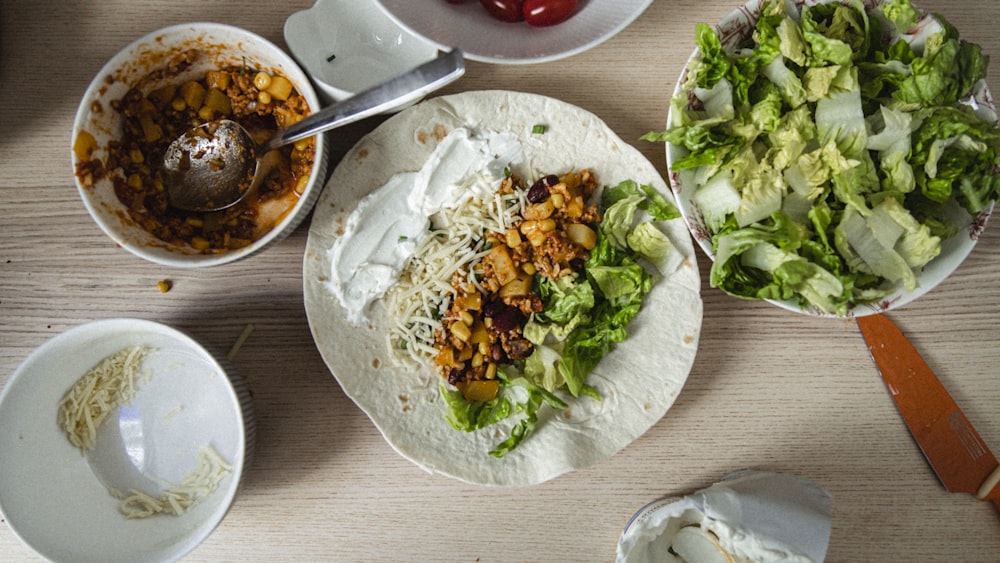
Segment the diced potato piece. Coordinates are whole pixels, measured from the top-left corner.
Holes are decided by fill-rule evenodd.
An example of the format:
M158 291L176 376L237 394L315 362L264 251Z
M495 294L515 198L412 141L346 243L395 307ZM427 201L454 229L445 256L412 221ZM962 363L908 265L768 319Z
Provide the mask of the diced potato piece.
M293 112L287 108L280 106L273 109L273 114L279 127L286 128L300 121L304 116Z
M139 122L142 129L145 141L151 143L163 138L163 131L161 126L153 121L151 117L147 115L144 115L139 117Z
M468 342L471 336L471 328L464 322L460 320L454 322L451 326L451 331L454 336L463 342Z
M89 160L98 146L95 138L87 131L81 130L74 141L73 147L73 151L77 158L81 160Z
M162 108L169 104L172 101L176 94L177 86L171 83L156 89L149 93L148 98L158 107Z
M482 304L482 296L476 291L465 295L459 296L455 298L455 304L458 309L469 311L477 311L481 310Z
M517 277L518 271L514 264L507 247L503 245L496 245L491 248L489 255L488 255L492 262L495 274L500 284L503 285L512 281Z
M288 99L292 92L293 88L292 84L285 78L279 75L276 75L271 78L270 84L266 90L272 97L283 101Z
M499 388L499 381L495 379L490 380L481 380L465 382L459 382L456 386L467 401L489 401L495 398ZM496 364L490 364L492 367Z
M139 103L139 115L155 115L161 112L149 98L143 98Z
M189 108L200 108L203 104L207 91L201 84L195 81L188 81L181 86L181 96Z
M473 326L470 339L470 343L474 344L489 343L489 338L487 330L482 321L476 321Z
M230 83L230 78L229 74L223 71L213 70L206 71L206 83L208 88L223 91L227 89Z
M573 223L566 226L566 233L570 240L588 250L593 249L596 245L597 239L597 235L591 228L586 225L578 223Z
M201 237L196 236L192 238L190 245L194 248L198 250L203 250L208 249L210 245L209 241Z
M435 364L441 366L457 366L458 364L454 355L454 350L450 347L442 347L435 356L434 361Z
M522 297L530 294L532 280L532 276L522 272L516 278L500 287L499 294L502 298L507 297Z
M204 106L212 109L216 114L227 115L232 113L231 99L224 93L215 89L210 89L207 94L204 102Z
M475 350L471 347L466 346L460 350L457 358L459 362L465 362L470 360L473 356Z

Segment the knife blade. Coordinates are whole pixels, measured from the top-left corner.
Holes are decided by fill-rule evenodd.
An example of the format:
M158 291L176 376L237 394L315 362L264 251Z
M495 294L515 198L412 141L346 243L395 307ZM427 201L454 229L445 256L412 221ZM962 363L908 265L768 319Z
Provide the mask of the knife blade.
M873 359L901 415L918 445L939 479L948 491L973 494L980 500L992 502L995 508L1000 512L1000 464L951 396L916 349L892 320L880 313L856 318L858 324Z

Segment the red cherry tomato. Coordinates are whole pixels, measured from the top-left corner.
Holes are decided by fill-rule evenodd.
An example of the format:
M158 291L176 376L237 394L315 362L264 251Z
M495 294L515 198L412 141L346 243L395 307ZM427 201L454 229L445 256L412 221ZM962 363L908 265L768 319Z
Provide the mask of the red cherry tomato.
M522 8L525 0L480 0L481 5L495 18L507 22L518 22L524 19Z
M522 9L524 20L529 24L533 26L549 26L558 24L564 21L570 17L578 6L578 0L524 0Z

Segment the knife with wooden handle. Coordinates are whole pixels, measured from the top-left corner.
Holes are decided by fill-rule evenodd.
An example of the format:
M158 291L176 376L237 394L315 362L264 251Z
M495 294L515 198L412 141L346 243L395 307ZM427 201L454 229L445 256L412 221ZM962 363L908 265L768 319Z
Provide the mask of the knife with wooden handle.
M1000 512L1000 464L927 364L898 327L888 318L879 313L856 319L873 358L902 417L939 479L948 491L974 494L979 500L990 501Z

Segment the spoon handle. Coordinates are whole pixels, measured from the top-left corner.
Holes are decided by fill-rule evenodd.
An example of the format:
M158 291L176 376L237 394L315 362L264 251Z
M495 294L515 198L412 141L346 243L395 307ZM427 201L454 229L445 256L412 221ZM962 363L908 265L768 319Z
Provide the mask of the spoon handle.
M351 123L418 99L448 84L462 76L465 71L464 57L459 49L453 49L428 62L376 86L320 110L283 130L269 140L261 149L260 154L321 132Z

